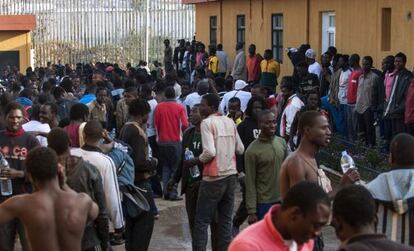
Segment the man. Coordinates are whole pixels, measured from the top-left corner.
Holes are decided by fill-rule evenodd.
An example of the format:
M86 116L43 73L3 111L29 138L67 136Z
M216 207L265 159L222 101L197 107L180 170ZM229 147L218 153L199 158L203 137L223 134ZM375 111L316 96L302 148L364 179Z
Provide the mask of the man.
M389 55L383 59L382 62L382 70L384 74L384 91L385 99L384 97L385 102L383 104L382 109L382 113L381 111L380 116L383 120L384 132L384 137L387 142L388 146L391 140L392 140L392 136L391 119L384 116L384 112L386 107L386 104L389 102L396 74L395 75L396 71L395 67L394 62L395 59L393 55Z
M288 142L290 137L290 128L292 124L296 114L304 105L302 101L297 95L295 91L295 84L292 77L282 77L281 90L283 97L285 101L285 105L280 118L279 132L279 136L285 138L286 142Z
M48 124L51 129L52 129L58 126L58 120L57 115L58 109L56 104L51 102L45 104L40 107L39 117L39 121L44 124Z
M229 109L227 116L228 117L232 119L236 125L236 126L240 124L242 122L244 115L240 108L241 107L240 100L239 98L235 97L234 97L230 99L228 105L228 111Z
M231 227L231 222L234 204L234 192L237 177L236 160L235 154L243 154L244 148L236 129L234 122L230 119L218 113L219 101L219 96L212 94L207 94L203 96L200 106L200 113L205 119L201 122L201 137L203 144L203 150L199 157L192 160L188 165L201 164L204 166L203 173L203 179L200 184L193 236L193 250L198 251L205 251L207 243L207 229L217 212L218 218L220 235L218 241L218 250L226 250L232 238Z
M301 136L301 141L297 150L289 155L283 163L280 174L280 190L282 199L284 198L290 188L295 184L302 181L308 181L316 183L324 188L326 192L332 191L330 184L322 170L318 166L315 157L321 147L323 147L330 143L331 133L329 122L326 117L317 111L307 111L300 116L298 129ZM339 187L359 179L359 175L357 171L350 169L341 179Z
M410 82L413 77L412 73L405 67L407 60L406 55L400 52L395 55L395 65L396 73L395 79L393 84L389 101L387 102L384 114L384 117L391 119L391 131L393 136L406 131L404 122L405 104L407 92Z
M314 50L312 49L307 49L305 53L305 61L308 65L308 72L312 74L314 74L320 79L322 70L321 66L316 60L316 54Z
M173 61L176 71L182 70L182 66L184 54L186 49L185 44L185 40L183 39L181 39L177 42L179 42L179 46L178 46L174 49L173 60Z
M361 76L362 72L359 61L361 60L358 54L352 54L349 59L351 70L351 74L349 78L347 94L347 105L346 110L348 121L348 129L347 134L349 139L356 140L357 120L356 116L355 105L357 101L357 95L359 83L359 77ZM371 99L372 94L369 98ZM372 93L372 90L369 92Z
M69 94L63 87L59 86L53 89L53 94L55 101L56 99L56 104L58 108L57 114L58 118L59 121L63 119L65 119L69 117L70 108L75 104L77 103L77 99L72 96L74 95Z
M135 170L135 175L134 184L147 192L144 193L148 203L155 205L149 178L154 175L157 164L157 160L149 156L149 142L145 131L149 115L151 108L147 101L142 99L133 99L129 105L129 109L130 121L125 124L120 133L119 139L131 146L132 150L132 158L134 162ZM151 239L154 225L154 212L144 212L140 217L132 218L127 215L126 220L126 250L130 251L147 250ZM140 239L136 237L140 235Z
M340 72L338 86L338 91L339 111L339 115L342 120L343 126L343 130L342 134L347 140L348 138L348 123L349 125L347 114L347 96L349 79L351 75L351 71L349 67L349 56L347 55L343 55L339 58L338 63L342 66Z
M308 92L313 91L319 91L319 80L317 75L308 72L308 64L304 61L300 61L295 67L297 74L293 76L293 79L296 84L297 92L299 97L304 101L304 99L308 93Z
M258 124L258 116L260 112L266 110L266 101L261 97L256 96L251 98L248 103L245 114L245 119L237 126L237 130L243 144L246 149L253 141L259 137L260 131ZM238 171L241 175L239 177L239 181L242 193L242 200L233 218L233 236L237 235L240 227L248 217L245 200L246 196L245 176L243 177L244 172L245 174L245 167L244 154L240 155L237 155L237 167Z
M124 124L128 121L128 105L132 100L137 98L138 96L138 90L134 87L129 87L127 88L126 88L123 94L123 96L117 104L116 107L116 124L117 132L119 133Z
M24 110L18 103L12 102L7 105L4 109L4 118L6 122L6 130L0 131L0 149L1 153L8 162L10 168L6 170L2 170L1 175L11 179L13 187L13 196L22 194L30 191L30 186L26 183L27 179L25 171L25 160L29 151L39 145L39 143L35 137L27 133L22 129L23 115ZM16 219L1 225L0 226L0 250L10 251L14 250L15 237L18 232L23 251L29 250L27 245L23 226L20 220ZM9 197L0 196L1 203Z
M279 77L280 71L280 65L276 60L272 58L272 51L270 50L265 50L264 54L264 58L261 62L260 65L261 75L260 80L260 84L267 89L268 93L271 94L275 93L276 89L277 84L278 86L277 78Z
M227 54L223 51L223 46L222 44L218 44L217 46L217 50L216 54L219 60L219 71L218 75L223 78L225 78L227 73L229 69L229 62Z
M269 110L264 110L258 116L260 132L258 139L254 140L247 149L245 153L246 190L246 207L249 215L248 220L250 225L263 218L272 205L280 201L279 182L279 174L281 165L287 154L287 145L283 138L275 136L276 130L276 116Z
M373 63L372 57L368 56L363 58L363 72L358 81L358 86L356 103L355 108L357 113L358 129L359 127L358 133L363 139L367 145L371 147L375 146L376 142L376 137L374 123L374 108L378 105L373 103L373 95L374 87L382 83L381 79L373 72L371 70Z
M333 71L331 64L331 62L332 58L330 54L324 53L321 57L321 73L319 81L320 81L320 85L319 89L321 98L322 97L324 97L328 95L329 87L330 89L331 78Z
M88 104L89 112L89 120L95 120L100 122L104 128L106 128L108 119L107 108L106 106L107 90L105 87L99 87L96 92L96 100L95 100Z
M413 146L414 142L414 137L408 134L403 133L395 136L390 145L390 154L389 158L390 170L379 175L365 186L371 193L378 205L377 215L378 219L376 228L377 232L387 235L391 240L414 246L414 242L413 235L414 231L412 227L412 215L414 211L414 207L412 202L414 198L414 150Z
M231 75L235 81L240 80L246 81L247 70L246 69L246 59L243 47L244 47L244 44L240 42L241 43L237 43L236 48L236 56L234 61L233 68L231 74Z
M286 250L309 251L313 250L314 243L312 239L320 234L323 226L329 221L331 203L327 194L318 186L309 182L300 182L291 188L286 195L281 205L274 205L266 215L262 221L250 226L241 232L232 242L228 251L253 251L272 250L279 251Z
M40 147L30 151L27 157L26 164L27 173L36 191L32 194L24 195L13 197L4 202L0 206L0 224L5 224L17 218L23 222L30 247L32 251L55 250L81 250L81 241L87 222L96 218L99 210L96 204L85 194L78 194L69 188L63 181L60 185L58 177L64 181L63 167L58 165L56 153L52 150L45 147Z
M89 116L89 108L85 105L81 103L79 103L72 106L70 112L70 121L69 125L65 126L64 129L69 136L70 140L70 146L74 148L78 148L81 147L80 139L83 135L80 135L80 129L81 125L87 121Z
M41 105L33 105L31 109L31 120L28 122L22 125L23 130L27 132L32 132L35 134L42 133L46 134L50 132L50 128L49 124L45 123L41 123L39 117L40 109ZM40 135L36 136L36 137L39 142L41 146L47 146L47 141L46 137Z
M174 72L173 59L173 51L171 46L170 45L170 41L167 39L165 39L164 42L165 47L164 52L164 65L166 74L170 74L173 70Z
M405 107L406 107L405 114L405 123L407 127L407 132L414 136L414 90L414 81L412 80L411 79L410 85L407 92L406 102Z
M207 68L210 73L211 73L213 77L216 77L219 71L219 60L217 56L216 55L216 49L215 45L210 45L209 47L209 51L208 66Z
M219 110L221 113L226 114L228 111L228 103L231 98L236 97L240 99L241 103L241 110L244 112L246 109L247 104L251 97L251 93L247 91L248 85L245 81L241 80L237 80L234 86L234 90L231 91L226 93L220 103Z
M101 175L105 194L105 200L111 222L114 226L116 234L122 232L124 226L118 182L114 163L110 157L104 154L100 148L100 142L103 137L103 126L97 121L90 121L86 123L83 131L83 135L85 144L80 148L71 150L71 155L81 157L86 161L90 163L96 167Z
M47 138L49 148L53 149L56 152L59 164L65 167L64 173L65 172L67 179L67 183L69 187L78 193L85 193L99 206L99 213L93 225L87 225L82 240L82 250L90 250L101 249L106 250L109 246L109 238L108 215L105 204L105 198L104 189L102 183L102 178L97 168L94 166L86 162L81 158L75 156L71 156L70 151L70 139L67 133L62 128L53 128Z
M165 90L165 94L166 100L158 104L154 112L154 124L157 135L157 143L159 147L160 155L162 158L163 167L162 174L162 179L164 190L164 199L169 200L182 200L176 195L178 194L176 186L169 191L165 189L169 180L172 178L178 167L179 162L179 158L181 155L181 150L182 130L185 130L188 126L187 114L183 105L176 103L175 96L175 92L173 87L167 87Z
M203 79L199 81L198 81L196 89L196 91L191 93L188 95L187 96L184 101L184 105L190 109L192 109L196 104L200 104L201 100L201 97L207 93L208 93L209 89L209 83L208 79Z
M258 83L260 79L260 65L263 58L262 58L260 54L256 54L256 46L255 44L251 44L248 49L248 53L249 53L246 60L247 74L247 82L249 85L253 85Z
M342 241L339 251L350 251L371 250L386 251L390 250L413 251L413 247L406 246L387 239L385 235L379 234L375 231L377 222L376 213L376 207L375 200L367 189L362 186L352 185L342 189L334 198L332 211L333 215L332 224L335 228L337 237Z

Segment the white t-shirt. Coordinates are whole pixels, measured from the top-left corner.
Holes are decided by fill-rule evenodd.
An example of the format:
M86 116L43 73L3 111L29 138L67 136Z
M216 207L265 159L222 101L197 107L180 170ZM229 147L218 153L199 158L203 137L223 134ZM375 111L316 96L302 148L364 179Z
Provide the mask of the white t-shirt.
M241 106L241 110L244 112L246 110L248 101L249 101L251 97L251 93L249 92L244 91L240 90L239 91L235 90L229 92L224 95L219 107L219 111L224 114L228 112L227 106L229 101L232 97L236 97L240 99Z
M320 78L321 72L322 69L320 64L319 63L315 61L313 64L309 65L308 70L309 73L312 73L318 76L318 80Z
M347 71L342 71L339 80L339 86L338 97L340 104L347 104L347 94L348 84L349 78L351 74L351 70L349 69L345 70Z
M154 98L152 99L147 101L151 108L151 111L150 111L147 123L147 127L146 132L148 137L154 136L156 135L156 131L154 127L154 122L153 117L154 111L158 103L157 102Z
M32 120L22 125L23 130L27 132L37 132L48 133L52 130L51 129L48 123L42 124L41 122L34 120ZM47 139L46 137L40 136L36 136L41 146L47 147L48 144Z
M202 103L201 102L201 100L202 96L197 93L199 92L194 92L188 95L187 96L184 101L184 105L190 107L190 109L192 109L194 105Z

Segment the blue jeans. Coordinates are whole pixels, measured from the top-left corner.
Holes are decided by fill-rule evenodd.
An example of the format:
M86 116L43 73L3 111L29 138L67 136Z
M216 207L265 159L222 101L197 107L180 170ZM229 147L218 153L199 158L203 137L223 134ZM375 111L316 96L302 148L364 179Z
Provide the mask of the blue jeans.
M347 118L348 120L347 111L347 104L340 104L339 111L339 121L338 121L342 126L341 131L338 132L346 139L348 139L348 123Z
M181 157L182 152L182 148L181 143L172 143L167 145L160 144L158 145L161 159L163 164L162 174L162 178L164 194L165 198L173 198L178 196L177 187L176 183L173 188L169 191L166 190L168 182L174 175L177 170Z
M234 195L237 179L237 175L232 175L220 180L211 182L201 181L199 190L193 235L193 251L205 251L207 246L208 236L207 231L208 227L212 222L217 212L219 224L218 229L217 251L226 251L232 239L232 217L234 205Z
M265 215L269 210L275 203L257 203L256 208L256 213L258 220L262 220L263 219Z

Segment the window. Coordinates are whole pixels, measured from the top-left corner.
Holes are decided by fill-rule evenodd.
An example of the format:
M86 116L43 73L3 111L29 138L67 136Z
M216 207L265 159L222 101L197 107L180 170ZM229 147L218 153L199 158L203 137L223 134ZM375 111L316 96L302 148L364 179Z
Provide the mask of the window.
M210 45L216 45L217 43L217 16L210 16Z
M273 14L272 17L272 46L273 58L282 63L283 59L283 14Z
M384 51L390 51L391 47L391 8L382 8L381 30L381 50Z
M333 46L335 46L335 39L336 27L335 12L323 12L322 15L322 52L326 51L328 47Z
M245 15L238 15L237 18L237 43L245 43Z

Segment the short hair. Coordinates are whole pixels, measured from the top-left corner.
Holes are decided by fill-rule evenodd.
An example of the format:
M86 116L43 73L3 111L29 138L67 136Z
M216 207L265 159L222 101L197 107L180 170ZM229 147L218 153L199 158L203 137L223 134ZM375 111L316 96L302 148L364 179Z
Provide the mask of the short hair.
M322 204L326 205L330 207L331 203L330 199L328 195L320 186L312 182L304 181L296 184L289 189L282 203L281 209L286 210L293 207L297 207L301 210L303 214L309 213L315 210L318 204Z
M27 88L23 89L19 94L19 97L24 97L30 99L31 99L33 95L33 91L31 89Z
M175 90L172 86L168 86L165 90L165 96L167 99L171 99L175 98Z
M7 116L11 111L16 110L20 110L23 114L24 112L23 106L22 106L18 103L13 101L13 102L8 103L5 108L4 111L4 115Z
M108 95L108 89L105 87L99 86L96 91L96 95L97 94L101 91L105 91Z
M316 118L323 116L320 112L316 111L307 111L303 113L302 113L299 118L298 127L299 132L303 135L305 127L312 127L315 122Z
M296 89L296 84L293 77L289 76L286 76L282 77L282 79L281 84L282 82L281 88L282 86L291 91L295 91Z
M103 128L101 123L99 121L94 120L87 122L84 128L83 134L84 132L85 137L95 140L100 140L102 137Z
M64 88L60 86L57 86L53 88L52 93L55 99L58 99L64 95L65 91L65 89Z
M333 213L334 217L338 216L342 219L348 224L353 227L360 227L372 224L375 222L376 216L376 208L375 201L371 194L367 189L362 186L358 185L349 185L338 192L335 197L333 203Z
M245 112L246 116L252 117L253 115L253 106L255 102L260 102L262 109L266 109L267 107L267 105L265 99L262 97L253 97L248 101Z
M49 106L52 113L56 115L58 114L58 105L56 103L52 102L48 102L42 105L45 106Z
M327 50L328 53L332 56L336 55L337 54L337 50L336 47L332 46L329 46Z
M261 121L263 118L264 117L270 114L274 114L273 113L271 110L267 109L263 110L258 114L258 121Z
M57 177L57 168L58 164L57 157L55 151L47 147L42 147L40 146L30 150L26 158L25 163L26 168L27 172L32 176L33 181L38 181L43 182L51 180Z
M60 155L68 151L70 144L70 140L69 136L65 130L61 128L57 127L55 128L54 128L49 132L47 137L48 147L52 149L59 155Z
M360 60L360 56L359 55L355 53L356 54L352 54L350 57L350 61L351 59L356 61L357 62L361 61Z
M223 45L222 44L218 44L217 46L217 50L222 50L223 49Z
M392 156L393 161L397 164L401 166L407 166L414 165L414 138L412 135L405 133L400 133L393 138L390 145L390 152Z
M343 54L338 58L342 58L344 62L348 63L349 61L349 55L345 54Z
M373 58L370 56L364 56L363 60L365 60L369 62L372 67L373 64Z
M238 50L243 49L244 45L244 43L242 42L238 42L236 45L236 49Z
M233 97L229 99L228 103L237 103L240 107L241 103L241 102L239 98L237 97Z
M143 99L138 98L133 100L132 100L128 106L128 111L129 115L134 116L144 116L149 113L151 112L151 108L147 101Z
M396 59L397 57L401 58L404 63L408 62L407 61L407 58L405 54L401 52L400 52L396 54L395 57Z
M220 103L220 99L218 95L211 93L207 94L205 94L205 95L201 97L207 102L207 105L213 107L215 112L216 110L217 112Z
M146 98L150 96L151 96L152 92L152 91L151 87L147 84L144 84L140 86L140 93L141 97ZM128 89L128 93L133 93L133 92L137 93L137 89L135 88L133 88ZM125 90L126 91L127 93L127 90Z
M89 115L89 108L85 104L79 103L75 103L70 109L70 120L79 120L83 119Z

